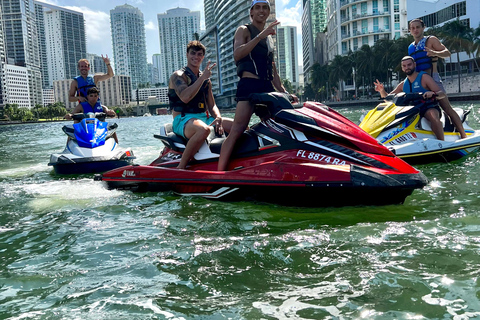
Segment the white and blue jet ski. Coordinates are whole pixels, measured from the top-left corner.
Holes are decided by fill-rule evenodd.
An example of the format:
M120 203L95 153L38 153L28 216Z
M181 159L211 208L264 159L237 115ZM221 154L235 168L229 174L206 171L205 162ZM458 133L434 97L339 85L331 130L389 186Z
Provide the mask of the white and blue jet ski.
M115 140L113 136L118 126L116 123L109 124L105 121L106 113L90 113L87 115L80 113L72 116L74 120L81 122L63 126L62 130L69 137L65 148L62 153L57 153L51 154L48 165L53 167L56 174L76 174L99 173L132 164L135 157L131 148L121 148Z

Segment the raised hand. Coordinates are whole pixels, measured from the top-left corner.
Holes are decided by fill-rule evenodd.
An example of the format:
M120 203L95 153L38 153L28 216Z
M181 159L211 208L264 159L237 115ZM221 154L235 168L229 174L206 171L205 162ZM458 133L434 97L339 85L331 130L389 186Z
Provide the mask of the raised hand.
M274 35L276 34L276 30L275 27L280 24L280 22L276 20L275 21L269 24L258 36L260 39L264 39L269 35Z
M382 83L381 84L377 78L376 81L374 83L375 89L374 87L375 91L379 92L384 91L384 85Z

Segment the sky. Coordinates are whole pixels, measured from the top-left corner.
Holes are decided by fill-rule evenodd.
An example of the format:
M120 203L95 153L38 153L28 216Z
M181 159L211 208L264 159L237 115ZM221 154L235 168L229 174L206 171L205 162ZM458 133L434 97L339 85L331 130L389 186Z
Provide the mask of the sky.
M157 14L162 13L166 13L167 10L179 7L183 8L187 8L193 11L200 11L201 15L201 29L205 30L203 1L183 0L38 0L40 1L67 8L84 14L87 38L87 52L99 55L103 54L113 58L110 22L110 10L119 5L128 4L138 8L144 14L147 49L147 61L151 62L153 54L160 53ZM276 0L277 20L279 20L282 26L297 26L297 34L300 64L304 64L301 53L301 30L302 0Z

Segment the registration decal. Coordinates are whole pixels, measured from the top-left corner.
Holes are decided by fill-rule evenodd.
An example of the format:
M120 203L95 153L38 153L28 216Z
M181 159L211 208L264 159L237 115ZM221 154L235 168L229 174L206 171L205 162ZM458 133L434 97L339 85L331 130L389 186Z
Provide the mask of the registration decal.
M345 160L343 160L333 157L324 155L319 153L306 151L304 150L298 150L296 156L300 158L305 158L311 160L322 162L335 165L346 165L346 164Z
M393 140L388 143L390 145L396 145L404 143L410 140L414 140L417 139L417 135L413 132L409 132Z

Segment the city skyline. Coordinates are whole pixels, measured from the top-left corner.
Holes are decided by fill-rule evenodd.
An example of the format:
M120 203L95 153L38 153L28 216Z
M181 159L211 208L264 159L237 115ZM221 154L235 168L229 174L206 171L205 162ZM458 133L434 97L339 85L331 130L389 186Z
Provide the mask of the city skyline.
M83 13L85 20L85 26L87 37L87 52L98 55L103 54L113 58L113 52L110 28L110 11L117 6L127 4L137 8L144 14L147 51L147 61L151 64L153 54L160 53L157 14L165 13L169 10L177 7L190 9L192 11L200 11L201 21L201 29L205 31L204 1L195 2L184 0L176 0L167 2L163 1L149 0L114 0L110 1L76 0L39 0L39 1L52 4ZM282 26L297 26L297 39L301 44L301 28L302 0L277 0L276 5L277 11L276 15ZM302 59L299 58L299 64L302 65Z

